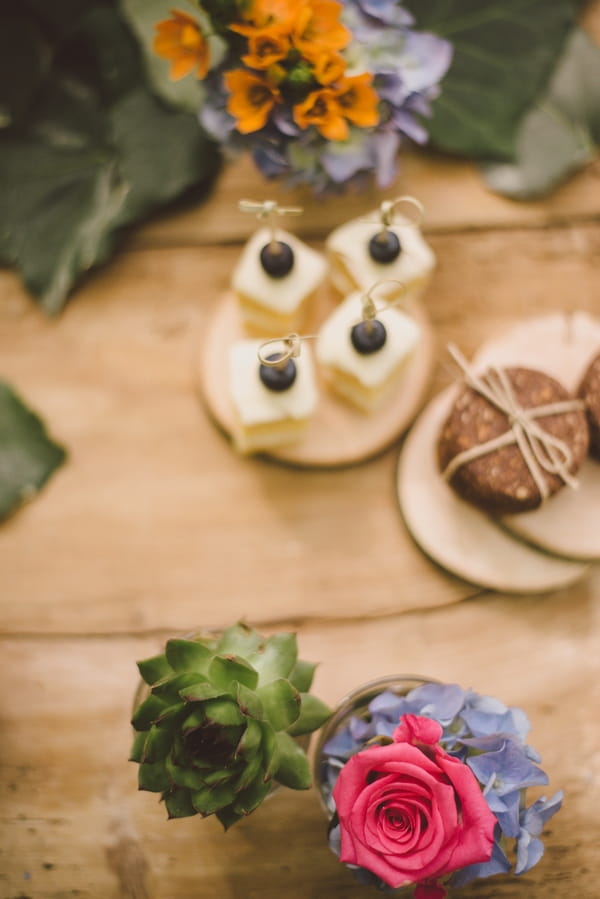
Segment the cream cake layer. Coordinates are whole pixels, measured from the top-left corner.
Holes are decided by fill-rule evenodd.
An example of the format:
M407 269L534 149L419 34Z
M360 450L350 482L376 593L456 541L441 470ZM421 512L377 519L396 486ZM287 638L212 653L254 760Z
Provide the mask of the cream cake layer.
M374 261L369 252L369 241L384 227L377 222L378 213L374 211L359 219L353 219L334 230L327 239L326 248L330 265L330 279L334 286L343 294L356 289L367 291L375 284L390 279L402 282L407 292L413 298L422 292L436 264L435 255L424 239L418 226L398 214L389 229L394 232L400 241L401 251L394 261L387 263ZM393 297L402 292L402 288L396 285L382 283L378 291L379 295Z
M263 341L241 340L230 346L229 361L230 393L236 416L236 425L233 436L239 449L245 452L250 452L268 448L299 439L317 404L318 397L313 363L309 348L303 347L301 355L293 360L297 368L296 378L289 388L279 392L268 389L260 380L258 350Z
M271 310L277 315L289 315L299 308L306 297L313 293L326 276L326 261L323 255L312 249L293 235L279 228L276 233L277 240L287 243L294 253L294 264L290 272L283 277L277 278L267 275L260 262L260 253L263 247L271 242L271 231L266 227L255 232L246 244L232 275L232 287L238 295L255 305Z
M316 356L319 363L327 367L336 369L353 376L368 388L376 388L387 380L395 369L415 348L420 338L420 328L417 322L402 311L392 308L385 308L377 312L377 319L385 325L387 335L384 345L376 352L366 355L359 353L352 344L350 335L353 326L362 320L362 293L357 291L348 296L340 305L336 307L321 327L316 346Z

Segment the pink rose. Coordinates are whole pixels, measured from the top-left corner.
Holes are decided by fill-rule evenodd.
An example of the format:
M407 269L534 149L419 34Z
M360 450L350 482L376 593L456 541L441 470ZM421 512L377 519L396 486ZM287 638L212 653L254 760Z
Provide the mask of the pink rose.
M393 888L425 880L421 895L435 897L437 878L465 866L488 861L492 852L496 818L489 808L475 777L467 765L446 753L438 743L443 730L438 722L419 716L405 714L395 732L393 744L372 746L356 754L342 768L333 791L341 832L341 848L340 861L366 868Z

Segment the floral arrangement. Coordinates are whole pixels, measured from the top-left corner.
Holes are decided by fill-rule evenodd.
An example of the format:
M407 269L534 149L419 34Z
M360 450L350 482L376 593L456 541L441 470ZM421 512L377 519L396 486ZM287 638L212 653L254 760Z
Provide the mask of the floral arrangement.
M353 870L357 880L385 889L413 885L415 899L444 899L447 886L460 887L475 879L511 871L512 865L506 852L516 850L515 874L526 872L540 860L544 850L540 836L545 822L561 807L562 795L560 791L547 801L543 796L528 805L527 788L549 783L537 753L524 740L530 725L523 711L454 684L423 683L402 696L384 688L368 704L364 714L352 715L324 744L318 757L322 791L332 816L329 834L330 848Z
M169 818L215 814L226 829L257 808L277 783L296 789L305 789L311 786L311 772L301 737L321 726L331 713L325 704L309 693L316 665L298 659L295 634L281 633L265 638L243 623L235 624L218 636L211 634L167 641L164 653L137 663L147 690L134 712L132 722L136 733L130 758L139 764L138 777L139 789L161 793Z
M379 187L389 186L395 175L397 153L405 137L424 144L428 136L419 118L430 114L430 101L439 93L439 82L449 68L452 57L452 44L433 34L416 30L413 16L394 0L201 0L194 15L172 9L171 18L157 24L154 52L171 62L170 78L177 79L194 72L207 88L199 117L206 131L232 153L249 150L261 172L267 177L286 176L290 183L308 183L318 191L361 179L374 171Z

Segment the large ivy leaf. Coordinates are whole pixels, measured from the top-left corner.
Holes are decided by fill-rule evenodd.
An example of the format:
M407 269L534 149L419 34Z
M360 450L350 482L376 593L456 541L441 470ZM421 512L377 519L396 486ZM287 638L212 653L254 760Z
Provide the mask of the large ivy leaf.
M514 153L517 129L522 116L544 89L566 37L573 26L581 0L444 0L406 0L406 5L413 13L420 29L432 31L450 40L454 47L453 63L442 83L441 94L433 105L433 118L425 122L432 144L443 150L481 158L510 159Z
M518 133L515 162L484 165L483 171L486 182L494 190L515 199L526 200L545 195L569 175L596 156L600 135L600 50L583 31L574 29L543 98L524 118Z
M46 6L38 0L25 0L36 41L42 44L53 65L44 63L24 73L20 70L28 63L19 56L21 17L16 15L3 18L2 47L8 56L1 64L12 75L0 101L0 121L8 125L0 135L0 261L19 267L26 285L50 314L59 312L72 288L86 271L105 260L114 249L120 230L180 196L192 187L205 190L218 173L219 149L203 134L194 115L170 108L152 94L146 83L137 45L110 0L87 3L65 0ZM23 73L27 89L10 86L19 85Z
M43 422L37 414L26 406L7 383L0 382L0 520L7 517L24 501L32 498L41 488L66 458L66 451L48 436Z

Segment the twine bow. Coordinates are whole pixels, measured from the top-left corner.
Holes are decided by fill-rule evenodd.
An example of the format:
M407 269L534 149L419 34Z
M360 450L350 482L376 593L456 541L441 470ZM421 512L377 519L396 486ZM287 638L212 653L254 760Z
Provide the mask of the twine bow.
M515 442L544 502L550 494L545 473L559 476L570 488L577 489L579 481L569 472L573 462L573 455L569 447L564 441L545 430L536 422L537 418L582 410L583 404L577 399L556 402L531 408L525 408L519 405L505 370L493 365L482 377L476 374L455 345L448 345L448 351L464 374L466 384L485 398L507 416L510 426L509 430L495 438L457 454L447 465L442 474L445 480L449 480L460 467L472 460L514 443Z

